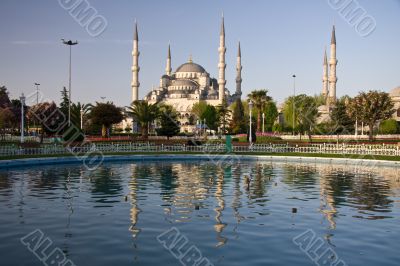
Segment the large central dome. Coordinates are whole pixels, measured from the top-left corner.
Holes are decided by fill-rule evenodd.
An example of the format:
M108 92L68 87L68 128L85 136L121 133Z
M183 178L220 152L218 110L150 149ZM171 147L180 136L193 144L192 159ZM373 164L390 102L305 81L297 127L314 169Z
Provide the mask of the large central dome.
M179 72L189 72L204 73L206 72L204 68L198 64L191 62L187 62L189 63L185 63L178 67L176 70L177 74Z

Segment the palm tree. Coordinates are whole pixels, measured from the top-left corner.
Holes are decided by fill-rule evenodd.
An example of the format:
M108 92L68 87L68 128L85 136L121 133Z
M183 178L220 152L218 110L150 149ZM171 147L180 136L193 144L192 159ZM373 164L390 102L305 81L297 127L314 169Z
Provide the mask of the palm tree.
M83 104L79 102L77 103L72 103L71 108L71 119L73 123L76 127L80 127L81 121L81 110L83 111L82 116L83 119L90 111L93 107L93 105L91 104Z
M140 124L142 135L143 138L147 140L148 138L148 130L149 124L160 116L160 109L158 105L156 104L150 104L146 101L135 100L130 107L127 107L127 112L134 120Z
M272 98L271 97L267 95L268 91L269 90L263 89L261 90L255 90L248 94L249 99L252 101L257 111L257 132L260 132L261 130L261 115L267 102L272 100Z

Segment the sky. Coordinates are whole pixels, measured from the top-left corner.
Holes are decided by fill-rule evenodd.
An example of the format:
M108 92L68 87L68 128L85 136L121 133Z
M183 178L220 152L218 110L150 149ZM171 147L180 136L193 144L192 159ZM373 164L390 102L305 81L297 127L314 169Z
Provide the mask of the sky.
M0 0L0 85L8 88L11 98L17 98L23 92L30 96L35 90L34 83L38 81L44 100L60 101L60 92L64 86L68 87L69 49L61 43L62 38L79 42L72 50L72 101L85 103L106 100L111 101L120 106L130 105L131 87L132 44L134 21L138 20L140 59L140 98L147 94L165 72L168 42L171 44L172 66L174 70L192 55L194 62L203 66L212 77L218 77L218 56L219 34L222 12L225 19L226 43L226 71L227 87L233 93L235 89L236 62L237 46L240 40L242 51L242 88L244 96L254 89L268 89L270 95L279 103L293 93L293 73L296 77L296 92L312 95L321 93L322 87L322 67L324 48L328 47L328 58L332 25L336 24L337 54L337 95L356 95L359 91L374 89L388 92L400 84L400 0L303 0L209 0L199 1L177 0L85 0L96 11L100 21L107 24L102 33L86 29L65 7L68 1L79 2L83 0ZM360 23L353 25L333 6L333 2L348 1L365 11L363 17L373 18L377 25L368 36L362 36L367 30L362 31Z

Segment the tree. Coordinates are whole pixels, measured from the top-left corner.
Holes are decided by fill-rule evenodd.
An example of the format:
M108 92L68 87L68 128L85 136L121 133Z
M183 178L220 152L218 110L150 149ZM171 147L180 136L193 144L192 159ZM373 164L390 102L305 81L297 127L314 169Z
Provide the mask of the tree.
M396 120L394 119L387 119L389 120L385 120L380 123L379 132L381 134L396 134L399 130L399 128Z
M348 110L350 116L355 117L360 122L364 122L369 128L369 139L372 140L373 138L374 127L377 122L381 120L389 119L395 111L393 108L394 106L393 102L390 97L388 93L372 90L367 92L361 92L352 100L350 102Z
M11 106L11 102L9 98L7 88L5 86L1 86L0 89L0 108L7 108Z
M61 100L59 109L60 109L63 114L67 117L68 117L68 113L70 101L69 100L68 89L67 91L66 87L63 87L63 90L61 92ZM71 119L72 121L72 116Z
M235 101L231 106L233 110L232 115L232 119L230 125L230 131L234 134L242 134L247 132L247 119L244 112L244 107L242 102L240 98L239 98L235 100Z
M58 108L54 102L45 102L32 106L27 114L28 119L32 121L41 126L41 130L40 141L42 143L45 134L53 135L61 132L67 125L67 118Z
M325 96L322 94L317 94L313 96L315 103L318 106L316 107L323 105L325 105L326 104L327 96Z
M197 119L201 119L204 113L207 108L207 103L205 101L201 101L197 103L196 103L192 106L191 113L194 114Z
M2 139L4 140L7 129L12 128L15 118L13 112L9 109L11 108L1 108L0 106L0 127Z
M296 106L298 114L297 116L299 128L300 133L307 133L309 137L309 138L311 142L311 135L313 131L316 124L316 121L318 117L318 111L316 103L314 98L303 94L296 96Z
M340 134L348 134L354 130L355 117L350 117L347 111L347 105L349 104L350 100L348 97L344 96L337 101L335 106L332 110L331 114L332 126L332 130L331 132L339 135Z
M272 128L279 114L275 103L272 101L268 101L265 105L263 112L265 115L265 126L266 131L272 131Z
M297 121L298 111L296 108L296 98L293 96L289 96L285 101L283 107L283 113L285 125L285 127L288 131L290 130L297 131L298 122Z
M127 111L130 116L137 122L138 122L141 128L142 133L142 137L146 140L148 139L148 130L149 124L159 117L160 112L159 107L157 104L150 104L146 101L143 101L137 100L133 102L131 106L126 109L128 109Z
M207 105L205 110L200 118L201 120L206 121L206 125L209 129L213 130L217 130L218 126L218 115L216 107L215 107L211 105Z
M294 120L295 130L301 134L307 133L311 141L311 133L313 132L318 116L318 111L316 103L314 98L305 94L301 94L294 97L292 96L286 99L283 110L285 121L288 127L292 127L293 119L293 106L294 108Z
M227 132L226 128L229 123L230 117L232 112L228 107L226 100L224 99L222 103L223 104L218 105L217 108L217 113L219 122L219 126L220 126L222 130L222 134L226 134Z
M272 98L271 97L267 95L268 91L268 90L263 89L265 90L255 90L251 92L248 96L251 101L252 101L257 112L257 132L260 132L261 130L261 118L262 110L264 109L265 105L267 102L272 100Z
M81 128L80 127L81 123L81 109L83 112L82 117L84 121L85 119L85 118L93 107L91 104L83 104L79 102L77 103L72 103L71 108L71 123L77 127Z
M166 136L169 141L169 137L175 136L180 132L180 128L178 122L178 117L179 115L173 107L169 105L162 105L160 109L160 125L161 127L157 129L157 133L162 136Z
M115 106L112 102L102 103L96 102L96 105L91 108L91 111L89 116L92 121L94 124L98 124L102 126L102 137L105 138L110 128L113 124L119 123L123 120L123 116L121 110L121 108Z

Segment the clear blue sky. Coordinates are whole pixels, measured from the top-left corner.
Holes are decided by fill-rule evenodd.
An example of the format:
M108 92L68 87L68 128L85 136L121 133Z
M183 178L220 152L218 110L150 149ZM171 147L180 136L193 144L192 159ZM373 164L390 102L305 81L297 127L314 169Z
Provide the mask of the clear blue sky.
M98 37L92 37L59 5L58 0L0 0L0 85L7 86L13 99L23 91L27 94L34 90L33 82L39 82L45 97L59 102L61 88L68 85L68 48L61 44L60 38L77 40L81 43L73 48L73 101L90 102L98 101L103 96L121 106L128 105L131 97L131 56L134 18L139 21L140 55L140 98L145 95L164 73L168 41L171 43L173 70L186 61L191 53L195 62L201 64L212 76L217 77L219 33L221 13L224 12L227 43L227 86L231 92L235 90L235 69L237 42L242 41L243 91L245 95L253 89L266 88L278 103L292 93L292 73L297 75L297 91L313 95L321 91L322 65L324 47L329 46L332 23L336 23L337 33L338 80L337 91L338 96L346 94L354 95L361 90L377 89L388 91L400 84L400 0L358 0L359 4L376 20L377 28L369 37L362 37L328 4L328 0L274 0L217 0L202 1L172 0L91 0L87 1L109 22L106 30Z

